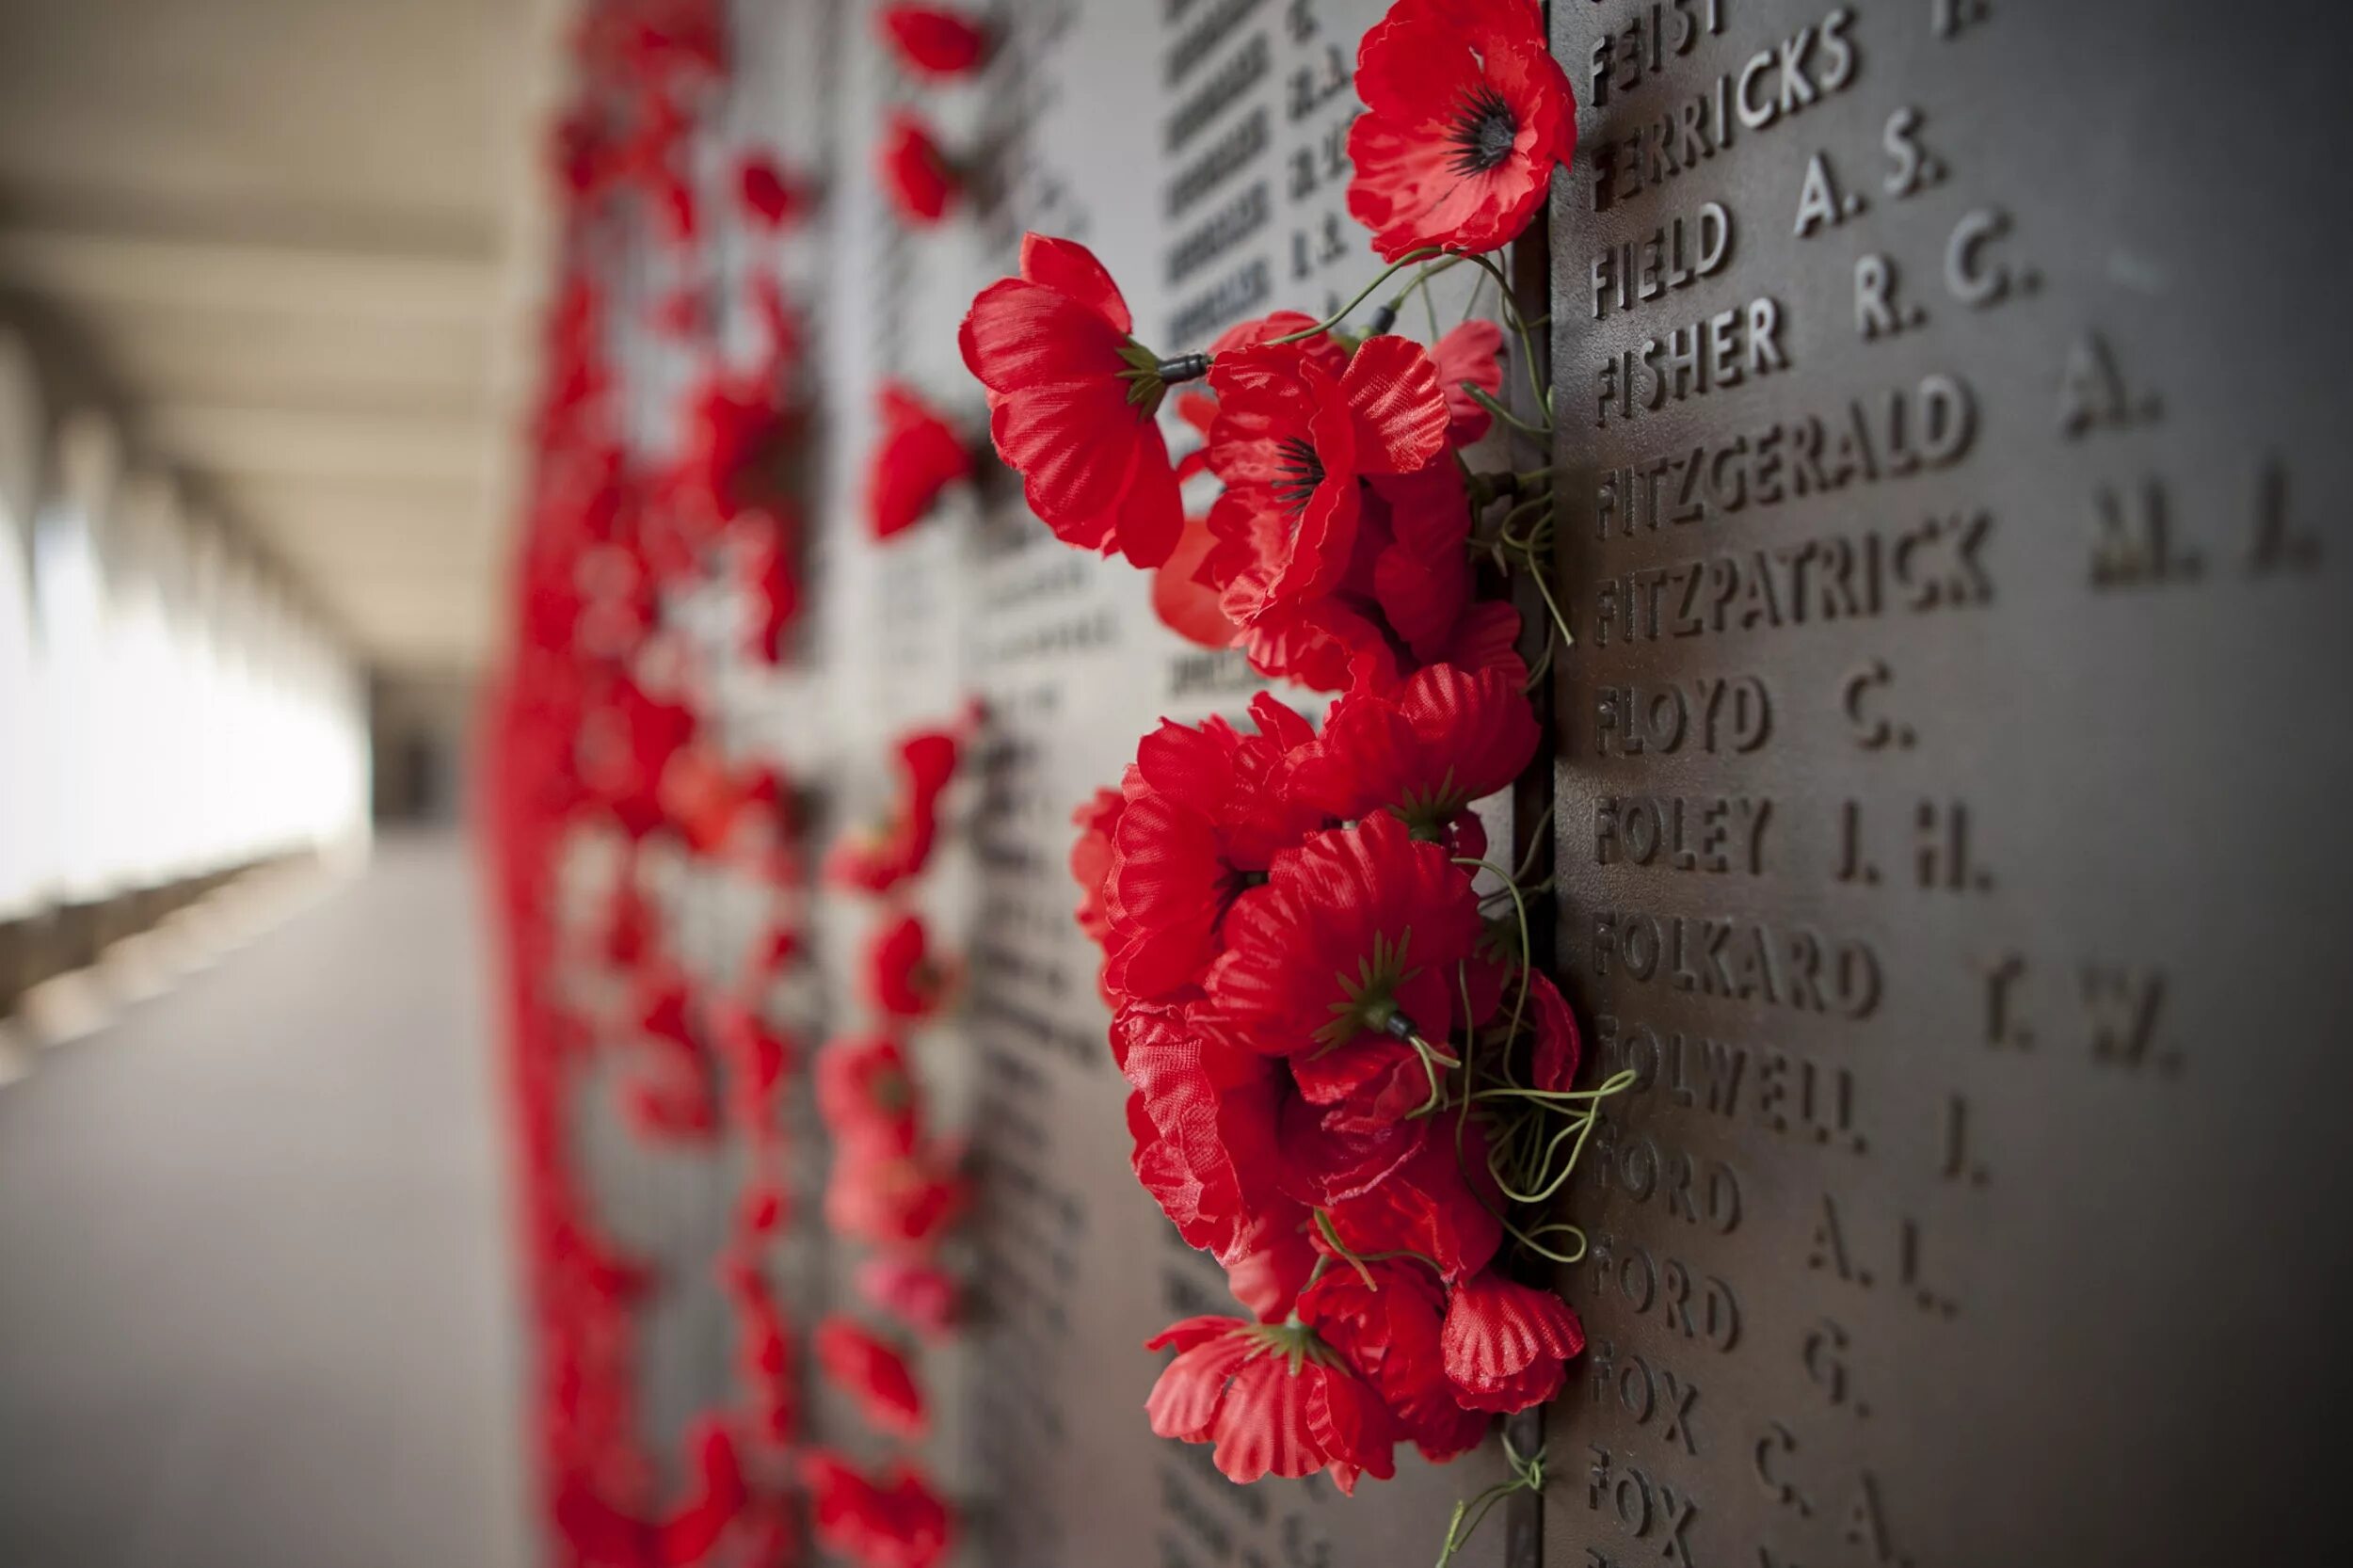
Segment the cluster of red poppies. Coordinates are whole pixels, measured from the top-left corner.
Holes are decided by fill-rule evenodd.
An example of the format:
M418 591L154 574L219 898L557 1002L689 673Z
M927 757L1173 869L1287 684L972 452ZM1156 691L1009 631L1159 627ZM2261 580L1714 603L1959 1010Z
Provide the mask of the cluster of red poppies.
M799 346L791 307L765 267L746 304L764 329L753 362L733 366L719 354L696 157L727 68L723 7L714 0L598 0L577 32L578 97L557 129L562 274L548 320L508 650L485 712L485 807L507 955L508 1032L548 1519L564 1561L626 1568L678 1568L727 1548L772 1564L793 1560L800 1536L792 1457L801 1425L792 1333L762 1262L793 1208L779 1106L800 1053L765 1010L772 984L800 953L802 864L790 784L770 769L730 762L703 725L704 651L662 622L664 599L721 580L751 606L745 657L782 658L800 600L792 457L805 427L794 386ZM609 1240L587 1192L570 1120L600 1062L618 1055L624 1118L646 1139L737 1142L745 1174L731 1235L715 1269L734 1308L739 1342L734 1386L686 1434L687 1496L666 1503L638 1431L634 1316L664 1282ZM619 434L625 364L614 356L618 283L645 235L668 248L686 281L652 323L699 354L676 460L653 464L631 452ZM771 889L771 906L728 987L684 961L646 870L646 850L733 869ZM740 164L742 222L773 235L799 216L808 187L756 152ZM621 849L606 899L584 920L560 894L581 844L601 839Z
M1578 1032L1559 990L1532 963L1513 872L1492 865L1474 802L1514 782L1540 744L1518 616L1474 558L1534 560L1544 536L1513 524L1543 504L1513 473L1477 473L1465 450L1502 409L1501 329L1477 321L1425 345L1391 331L1402 306L1450 265L1475 264L1527 228L1574 142L1574 103L1530 0L1401 0L1361 45L1350 207L1408 279L1364 332L1287 312L1236 326L1203 354L1166 358L1138 344L1120 291L1090 252L1070 241L1029 235L1019 275L983 290L962 327L963 358L987 392L993 439L1037 516L1066 542L1158 569L1154 600L1170 626L1209 647L1239 647L1260 673L1338 693L1320 731L1269 694L1252 703L1255 728L1167 722L1142 741L1122 783L1081 808L1072 867L1084 893L1079 920L1099 946L1138 1176L1190 1243L1215 1256L1252 1318L1194 1318L1153 1341L1176 1351L1147 1406L1156 1432L1209 1444L1228 1477L1391 1475L1397 1442L1445 1461L1476 1446L1493 1416L1550 1399L1583 1336L1565 1303L1513 1272L1561 1254L1541 1207L1557 1188L1559 1131L1590 1125L1591 1095L1574 1090ZM1203 444L1176 464L1156 416L1171 387L1205 381L1175 406ZM1181 487L1202 472L1220 482L1207 513L1186 517Z
M938 841L941 800L956 770L966 724L907 734L893 748L900 788L885 820L842 836L824 858L827 883L884 901L864 965L865 1001L886 1023L880 1031L835 1039L820 1052L816 1075L819 1112L833 1140L834 1160L824 1198L824 1218L835 1234L866 1249L855 1283L870 1308L928 1341L947 1337L957 1323L962 1290L942 1251L970 1200L960 1151L929 1128L924 1097L900 1032L931 1017L942 1001L950 977L930 955L926 927L907 903ZM902 1454L883 1473L869 1476L838 1453L818 1449L807 1461L818 1540L871 1568L928 1568L949 1551L953 1513L917 1463ZM820 1369L875 1432L905 1442L922 1438L928 1427L927 1399L905 1345L843 1312L819 1324L811 1340Z

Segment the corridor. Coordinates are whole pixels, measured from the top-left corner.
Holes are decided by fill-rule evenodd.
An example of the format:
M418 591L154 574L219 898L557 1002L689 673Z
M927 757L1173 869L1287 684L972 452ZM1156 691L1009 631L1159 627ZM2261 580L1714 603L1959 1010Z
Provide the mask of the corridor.
M18 1568L498 1568L524 1562L511 1275L502 1238L508 1219L495 1127L500 1087L485 1014L486 967L472 873L455 835L380 840L371 867L246 946L80 1041L51 1049L30 1077L0 1091L0 1565Z

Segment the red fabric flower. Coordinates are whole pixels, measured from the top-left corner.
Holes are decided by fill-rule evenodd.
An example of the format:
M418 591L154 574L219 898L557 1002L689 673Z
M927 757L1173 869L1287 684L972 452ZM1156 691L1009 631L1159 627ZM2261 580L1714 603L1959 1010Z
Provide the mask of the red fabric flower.
M917 1259L873 1256L860 1262L854 1280L861 1296L871 1304L895 1318L927 1338L936 1340L951 1333L961 1317L961 1288L955 1275L936 1264Z
M1492 413L1465 389L1474 387L1498 401L1504 376L1500 357L1504 341L1500 325L1481 316L1466 320L1440 338L1432 351L1449 413L1449 443L1465 446L1483 437L1491 426Z
M1384 619L1417 661L1441 659L1473 596L1473 579L1466 545L1472 523L1467 494L1457 464L1434 463L1412 474L1375 479L1366 504L1386 522L1386 538L1374 558L1370 590Z
M1139 744L1137 759L1122 787L1127 801L1117 823L1106 904L1111 934L1108 983L1122 994L1159 998L1199 983L1221 950L1225 919L1244 888L1265 872L1276 855L1325 823L1320 813L1292 800L1282 786L1289 753L1313 737L1307 723L1270 695L1261 694L1251 705L1260 733L1245 736L1214 716L1196 728L1167 721Z
M1391 695L1352 691L1334 704L1321 734L1292 760L1291 786L1299 797L1337 817L1353 820L1385 808L1405 823L1417 840L1445 842L1447 827L1475 801L1508 786L1529 765L1541 734L1527 694L1505 675L1493 671L1474 677L1447 664L1433 664L1406 679Z
M1489 1413L1463 1408L1446 1374L1441 1349L1441 1329L1447 1304L1446 1291L1434 1274L1417 1260L1397 1260L1333 1266L1299 1297L1298 1314L1375 1389L1404 1432L1432 1463L1445 1463L1477 1447L1493 1418Z
M904 383L888 379L882 384L877 399L882 436L875 449L868 475L869 519L873 538L886 539L920 521L947 485L970 476L971 456L954 428Z
M763 151L746 152L738 164L738 185L745 216L768 230L780 231L797 225L805 216L808 200L799 183L788 177L773 155Z
M904 1438L918 1439L925 1433L927 1422L924 1398L909 1366L897 1350L845 1315L833 1314L821 1320L812 1336L812 1350L826 1378L853 1400L867 1421L877 1430Z
M895 109L888 115L878 145L879 171L884 192L905 222L927 227L940 220L958 193L961 183L925 123L904 109Z
M1552 979L1541 970L1529 971L1529 1008L1534 1023L1535 1041L1531 1064L1532 1087L1546 1092L1565 1092L1573 1088L1581 1055L1581 1036L1576 1018Z
M889 817L877 826L843 837L827 854L823 871L826 881L833 885L880 894L922 872L936 842L938 805L957 767L962 744L960 728L920 730L901 738L895 757L903 789Z
M1508 1414L1547 1401L1557 1395L1565 1378L1565 1362L1584 1349L1584 1335L1575 1315L1557 1294L1486 1272L1457 1285L1449 1302L1441 1337L1445 1367L1462 1405Z
M921 1101L899 1044L886 1035L850 1036L829 1042L818 1055L815 1073L817 1099L822 1119L839 1143L856 1145L859 1151L905 1156L914 1152L921 1134Z
M933 1245L963 1215L970 1201L969 1184L938 1151L925 1144L908 1155L896 1155L851 1144L839 1152L828 1179L824 1208L826 1224L840 1236L889 1249L920 1251Z
M1219 540L1205 518L1188 518L1176 547L1166 562L1154 571L1151 596L1155 613L1163 624L1195 645L1215 650L1233 647L1242 632L1224 613L1221 588L1205 575L1209 558Z
M1227 948L1209 974L1207 987L1215 1005L1262 1050L1289 1056L1305 1098L1320 1105L1346 1102L1355 1116L1374 1125L1402 1118L1428 1100L1430 1070L1403 1032L1410 1031L1439 1051L1455 1021L1456 967L1471 955L1482 929L1470 879L1441 846L1415 840L1398 817L1379 811L1354 827L1322 832L1275 856L1266 884L1241 893L1225 922Z
M783 501L781 462L786 445L795 433L796 422L777 387L776 369L763 366L748 373L716 372L708 376L688 402L686 437L680 478L681 500L710 509L715 520L723 521L744 510Z
M1148 1343L1148 1350L1174 1346L1179 1352L1160 1376L1145 1404L1155 1433L1193 1443L1215 1443L1212 1460L1228 1480L1246 1484L1270 1474L1294 1479L1327 1469L1342 1493L1352 1495L1360 1473L1389 1480L1394 1474L1393 1447L1400 1434L1395 1420L1372 1388L1344 1365L1337 1352L1306 1327L1258 1324L1229 1318L1203 1317L1178 1321Z
M1020 278L1000 280L981 291L961 326L960 345L965 363L988 392L993 444L1005 462L1022 473L1028 505L1065 543L1124 554L1138 567L1157 567L1168 559L1182 531L1182 508L1164 438L1155 417L1165 388L1152 372L1159 360L1133 341L1130 314L1115 285L1091 252L1073 242L1031 234L1024 236Z
M927 1017L936 1011L951 982L948 972L929 957L927 931L920 920L910 913L885 921L870 937L866 950L865 974L868 996L872 1004L890 1017L912 1020Z
M953 77L970 73L980 62L987 40L979 25L963 12L947 8L912 5L885 6L876 18L884 40L905 69L916 73L940 77Z
M1210 526L1224 544L1217 570L1225 584L1224 607L1231 619L1247 626L1270 609L1329 592L1339 586L1354 550L1361 507L1359 475L1412 472L1429 463L1443 448L1449 417L1434 363L1420 345L1401 337L1381 336L1361 344L1336 376L1321 348L1272 344L1217 355L1209 376L1220 405L1208 449L1209 464L1227 487L1210 514Z
M901 1460L872 1479L833 1450L809 1449L802 1459L802 1476L809 1493L813 1532L820 1546L872 1568L933 1568L948 1557L952 1543L952 1518L948 1506L918 1471Z
M1074 915L1083 933L1106 952L1104 962L1098 966L1097 987L1107 1005L1117 1008L1120 999L1108 981L1111 925L1106 902L1113 857L1113 836L1125 808L1125 797L1116 790L1101 789L1073 812L1073 823L1080 829L1070 853L1069 868L1082 896Z
M1491 251L1521 234L1548 191L1553 168L1570 162L1576 145L1576 104L1568 80L1547 49L1536 0L1400 0L1361 41L1354 85L1367 108L1351 125L1347 147L1353 170L1348 193L1349 212L1373 233L1373 247L1387 261L1427 246L1471 252Z
M1198 1005L1168 1006L1135 1001L1121 1009L1111 1031L1114 1059L1135 1090L1128 1112L1137 1176L1190 1245L1208 1252L1227 1269L1235 1295L1263 1320L1283 1317L1314 1264L1306 1236L1308 1210L1278 1191L1278 1118L1289 1088L1283 1065L1249 1048Z
M1316 1197L1342 1245L1360 1256L1409 1250L1431 1261L1444 1279L1456 1282L1475 1274L1493 1259L1502 1241L1502 1197L1487 1169L1487 1139L1481 1124L1474 1118L1465 1126L1463 1148L1458 1152L1453 1128L1420 1120L1404 1124L1414 1134L1404 1156L1378 1172L1375 1179L1353 1181L1352 1190L1334 1189L1327 1197ZM1286 1165L1286 1180L1294 1184L1315 1174L1308 1153L1291 1152ZM1287 1136L1287 1151L1299 1140ZM1377 1149L1377 1142L1358 1133Z
M773 1124L776 1091L793 1065L797 1051L793 1042L769 1026L753 1009L730 998L713 1001L708 1012L713 1040L729 1064L729 1088L739 1124L757 1134L766 1132Z

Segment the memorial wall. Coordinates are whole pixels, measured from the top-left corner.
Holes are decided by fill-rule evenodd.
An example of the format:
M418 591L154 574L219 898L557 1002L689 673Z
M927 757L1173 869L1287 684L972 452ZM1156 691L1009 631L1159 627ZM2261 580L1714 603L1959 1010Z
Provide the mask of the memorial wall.
M1075 818L1160 721L1241 720L1262 691L1319 722L1332 698L1169 630L1149 570L1058 542L985 444L990 402L957 345L966 312L1038 232L1089 247L1160 356L1191 355L1270 311L1339 312L1383 268L1348 203L1357 50L1381 0L1005 0L969 72L936 81L904 68L862 4L741 0L691 165L716 190L749 146L796 170L811 210L779 230L712 205L688 250L638 225L595 246L629 459L655 468L692 445L696 376L763 352L762 279L795 305L798 606L776 658L745 658L742 540L715 536L651 603L661 646L632 680L685 668L713 770L771 770L799 854L726 858L592 824L547 840L575 938L635 877L694 986L754 995L802 1066L825 1037L893 1030L969 1183L970 1214L936 1256L968 1291L956 1332L908 1350L930 1419L905 1446L955 1512L954 1561L1018 1568L1341 1568L1435 1560L1457 1502L1497 1489L1462 1568L2190 1563L2348 1544L2325 1489L2348 1377L2336 1329L2353 1304L2341 1165L2347 893L2345 539L2347 184L2340 168L2342 19L2286 0L2219 12L2178 0L1553 0L1545 25L1576 96L1576 154L1499 272L1446 268L1392 320L1424 344L1479 317L1505 328L1496 417L1465 466L1522 476L1538 571L1502 575L1545 741L1522 779L1477 806L1491 862L1529 867L1531 935L1581 1028L1593 1124L1553 1210L1581 1243L1504 1255L1566 1297L1586 1336L1561 1395L1442 1466L1400 1447L1395 1480L1228 1481L1206 1447L1155 1437L1143 1408L1169 1357L1143 1345L1174 1320L1241 1309L1145 1190L1072 863ZM583 1208L664 1281L632 1304L628 1416L649 1496L696 1487L680 1432L732 1394L742 1276L717 1272L748 1171L787 1171L796 1191L759 1268L796 1328L859 1305L860 1247L828 1224L829 1139L804 1084L775 1102L788 1154L749 1125L649 1144L625 1114L626 1049L563 1073ZM902 736L952 734L961 758L927 869L880 901L815 871L829 845L890 816ZM920 392L980 454L917 526L877 539L869 520L885 384ZM920 914L950 1000L900 1028L868 995L877 922ZM878 168L902 113L920 114L954 182L942 221L912 223ZM795 1440L879 1461L858 1398L808 1370ZM570 970L558 992L606 1020L632 982ZM763 921L792 926L792 967L744 971ZM1160 421L1178 457L1198 446L1174 386ZM777 1459L775 1486L808 1506L804 1470ZM682 289L708 308L701 333L677 330Z

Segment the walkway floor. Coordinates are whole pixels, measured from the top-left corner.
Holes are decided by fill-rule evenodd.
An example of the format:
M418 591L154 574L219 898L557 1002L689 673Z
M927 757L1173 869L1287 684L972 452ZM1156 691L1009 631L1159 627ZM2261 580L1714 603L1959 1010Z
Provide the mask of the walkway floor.
M486 1031L486 968L470 869L453 837L383 841L368 872L250 944L85 1039L50 1050L28 1079L0 1090L0 1565L25 1568L516 1568L527 1560L503 1166L493 1128L500 1084Z

